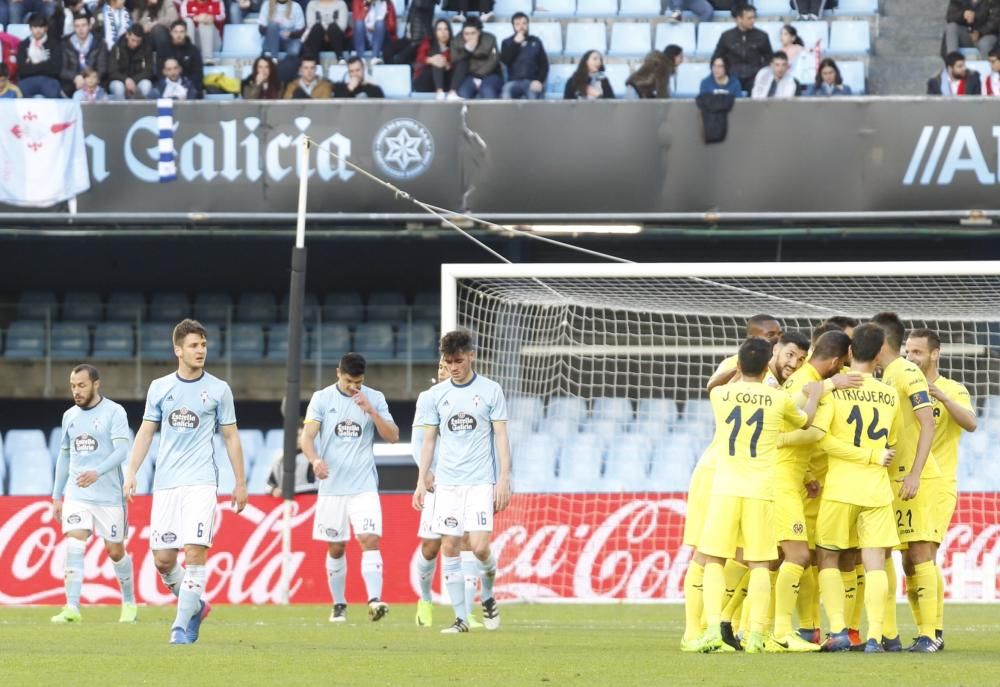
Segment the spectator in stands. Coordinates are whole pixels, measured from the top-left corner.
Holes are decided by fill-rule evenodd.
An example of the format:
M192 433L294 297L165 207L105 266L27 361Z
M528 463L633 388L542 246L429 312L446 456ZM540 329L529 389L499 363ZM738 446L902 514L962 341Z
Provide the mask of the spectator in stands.
M60 74L62 67L62 44L58 37L48 37L48 24L43 14L36 14L29 20L30 35L19 44L17 57L19 84L22 94L25 98L40 96L47 98L61 98Z
M951 52L944 58L945 66L940 74L928 80L927 89L927 95L948 97L971 96L980 95L982 89L978 72L968 69L963 55L959 52Z
M346 80L333 84L333 98L385 98L384 91L377 85L367 81L364 62L359 57L353 56L348 60Z
M1000 0L950 0L946 12L946 25L943 44L943 54L953 53L962 48L977 48L982 55L986 55L996 46L1000 29Z
M707 22L712 21L715 8L706 0L668 0L667 7L666 17L668 21L677 22L681 21L683 11L689 11L696 15L701 22Z
M604 74L603 56L599 50L591 50L584 53L573 75L567 81L563 99L575 100L614 99L615 95L609 81Z
M830 3L825 0L791 0L791 5L800 20L819 20L823 12Z
M453 37L450 22L444 19L440 19L435 22L433 33L428 35L420 42L414 67L413 92L435 92L438 100L443 100L451 87L452 66L451 61L451 45Z
M172 0L136 0L134 12L134 20L144 28L155 53L159 55L165 53L169 48L171 41L170 29L172 25L179 17L176 6Z
M832 58L824 58L820 63L814 83L807 86L804 96L822 97L845 96L853 94L850 87L844 84L838 65Z
M66 0L63 2L57 0L54 13L48 20L49 31L52 36L60 36L60 38L65 38L69 36L74 32L73 25L73 18L78 14L82 12L88 12L87 5L85 0Z
M302 58L299 69L299 78L287 84L282 99L315 99L320 100L332 98L333 85L326 79L317 77L317 58L311 55L307 55Z
M221 49L221 31L225 22L225 4L223 0L181 0L181 18L186 22L188 33L192 38L194 44L201 52L203 64L214 64L214 54Z
M63 89L67 96L72 96L75 91L84 87L83 71L89 68L94 69L98 74L101 84L107 81L109 56L105 43L92 33L92 18L87 12L81 12L74 17L74 33L63 41L61 78Z
M669 44L663 50L664 55L669 59L673 66L669 81L670 93L677 93L677 88L678 72L680 65L684 63L685 57L681 46L674 44Z
M204 70L200 52L193 44L187 35L187 25L182 19L178 19L170 27L170 42L163 51L158 51L156 55L158 66L158 73L162 75L165 62L168 58L176 59L181 68L182 73L191 83L198 93L196 97L200 98L203 91L203 82ZM167 2L172 0L162 0Z
M397 29L397 19L393 2L389 0L352 0L353 31L352 32L354 49L356 56L361 57L370 46L372 54L372 64L381 64L383 60L383 48L386 41L394 39Z
M158 97L176 100L193 100L200 98L200 93L194 84L192 79L184 74L180 63L175 57L168 57L164 62L162 76L157 86Z
M109 52L115 45L124 35L133 22L130 12L125 8L125 0L108 0L101 7L97 17L103 39Z
M791 24L784 24L779 32L781 46L780 50L784 52L787 56L790 64L794 64L798 58L804 51L804 43L798 33L797 29Z
M294 490L296 494L317 492L318 487L312 465L301 451L302 429L300 424L296 445L297 452L294 477ZM278 451L272 463L272 467L267 482L272 497L280 498L282 494L281 487L283 468L283 457L282 452Z
M407 18L407 35L412 42L418 43L433 33L435 7L438 0L410 0Z
M111 99L117 100L149 97L153 84L155 62L151 43L146 37L142 24L133 24L111 50L109 69L109 89Z
M242 97L247 100L263 99L268 100L280 99L282 94L280 82L277 73L277 66L270 57L259 56L254 62L251 72L242 82L241 91Z
M797 96L799 86L789 70L788 57L781 51L777 51L772 57L770 67L762 69L757 73L751 95L755 99L780 98Z
M728 93L735 97L742 97L744 92L740 83L736 78L729 75L728 58L721 56L713 59L711 63L711 74L701 81L698 94L707 94Z
M451 52L453 69L451 98L473 99L498 99L503 85L503 80L495 35L482 31L482 24L477 18L473 17L466 20L463 26L462 35L453 40Z
M675 68L673 62L661 51L652 51L646 55L641 65L626 81L625 99L665 99L670 97L670 79Z
M260 0L231 0L228 5L229 23L234 24L244 24L245 16L260 9Z
M22 93L18 87L10 82L9 78L10 70L9 66L5 63L0 63L0 99L13 99L22 97Z
M982 89L981 94L985 96L1000 96L1000 48L995 47L988 55L988 59L991 69L990 74L982 80Z
M98 102L108 100L107 94L100 84L100 79L98 74L93 68L87 68L82 71L83 82L83 86L74 92L73 97L74 101L87 102Z
M9 11L8 0L0 0L0 27L5 27L9 22Z
M47 19L53 15L56 9L54 0L8 0L9 19L9 23L14 24L23 24L32 16L39 15Z
M263 49L264 54L277 58L279 53L283 51L292 57L296 57L300 54L302 43L300 39L305 29L305 20L302 6L291 0L263 0L258 21L260 33L264 36Z
M503 89L502 94L505 99L541 99L544 95L544 91L549 69L549 61L543 42L536 36L529 34L529 20L527 15L522 12L513 14L512 23L514 34L503 41L501 49L501 62L508 68L508 80Z
M752 91L756 74L771 61L772 52L768 35L755 27L756 11L751 5L739 4L733 11L736 21L736 27L725 32L721 36L711 59L724 55L728 59L732 75L739 79L744 91Z
M478 19L482 22L488 22L493 18L494 0L446 0L443 7L447 11L456 11L457 13L452 19L453 22L464 24L469 16L470 12L476 12L479 14Z
M349 24L349 14L347 5L344 0L310 0L305 13L306 17L306 29L303 44L303 53L316 56L325 49L334 52L338 60L344 63L347 50L347 32Z

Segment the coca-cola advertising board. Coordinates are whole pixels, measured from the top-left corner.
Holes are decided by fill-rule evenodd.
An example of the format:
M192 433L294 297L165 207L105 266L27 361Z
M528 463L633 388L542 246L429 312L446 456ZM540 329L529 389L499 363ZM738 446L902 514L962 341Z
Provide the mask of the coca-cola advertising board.
M496 588L498 597L540 600L680 600L689 551L681 546L686 494L638 494L573 494L515 495L511 507L497 519L494 545L499 567ZM206 597L215 602L264 604L280 602L282 565L281 541L282 505L279 499L256 495L239 515L221 498L214 540L209 556ZM63 604L63 569L66 550L46 498L0 497L0 604ZM964 559L963 579L985 586L992 582L989 596L974 584L948 590L954 598L996 597L996 560L1000 552L1000 494L961 494L953 523L943 543L943 574L950 583L954 554L961 553ZM414 557L419 555L418 514L412 510L409 495L393 494L381 496L384 524L382 547L385 574L384 599L392 603L410 603L418 597ZM298 496L292 523L291 602L330 603L325 570L325 544L310 537L315 496ZM134 560L137 598L141 603L166 604L174 599L159 580L149 548L148 520L152 497L137 497L128 510L130 530L127 548ZM116 603L119 597L114 571L100 540L91 539L86 550L83 600L87 603ZM359 570L361 554L353 542L348 549L348 601L361 603L366 598ZM981 579L985 569L994 579Z

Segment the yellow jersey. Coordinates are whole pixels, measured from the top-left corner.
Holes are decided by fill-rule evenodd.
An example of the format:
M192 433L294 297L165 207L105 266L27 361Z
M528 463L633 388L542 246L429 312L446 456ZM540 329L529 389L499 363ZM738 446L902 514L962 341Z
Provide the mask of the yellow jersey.
M806 472L815 453L825 456L819 449L818 442L813 444L779 447L777 455L775 476L777 489L797 492L802 489ZM822 377L810 363L806 362L784 384L784 390L794 401L808 383L821 381ZM829 405L824 395L817 410L817 416L821 411L826 412ZM790 432L798 428L785 425L781 431ZM812 425L817 425L815 418Z
M777 437L784 425L797 429L806 425L807 416L783 390L775 389L765 384L739 381L713 389L710 396L715 423L714 443L717 447L718 458L712 494L769 500L774 498L774 468L777 457Z
M955 490L957 483L958 453L962 429L941 401L932 398L934 419L936 429L932 447L932 452L937 462L942 475L948 482L950 489ZM960 383L940 375L934 383L948 398L970 412L974 412L970 395L966 387Z
M899 396L895 389L865 373L863 385L858 388L835 390L829 395L830 413L825 417L815 419L813 424L827 433L820 444L829 457L829 466L823 493L824 499L866 507L873 507L891 504L894 497L887 468L869 461L872 454L880 454L887 447L897 445L902 420Z
M933 405L926 379L919 367L902 357L898 357L883 369L882 381L895 389L899 397L902 416L895 456L889 470L894 479L902 477L911 471L915 459L920 431L920 426L916 416L916 411L923 408L929 408ZM931 450L920 477L932 478L938 477L942 474Z

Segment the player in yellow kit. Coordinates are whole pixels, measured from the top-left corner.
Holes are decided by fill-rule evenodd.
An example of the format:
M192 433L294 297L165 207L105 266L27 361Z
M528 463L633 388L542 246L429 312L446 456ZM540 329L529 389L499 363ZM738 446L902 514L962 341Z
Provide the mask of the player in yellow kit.
M883 372L882 380L899 393L902 410L902 423L895 457L890 467L890 476L895 495L894 505L899 539L906 548L903 552L903 563L909 586L916 592L910 603L918 629L918 636L909 650L920 653L935 652L938 645L933 641L937 610L938 576L934 555L936 544L942 540L934 516L934 507L941 480L940 469L931 451L935 430L930 392L924 374L916 365L901 357L900 352L905 332L902 322L895 313L878 313L871 319L885 331L885 342L877 361ZM896 589L894 566L888 566L890 603L886 617L884 642L887 651L900 651L902 647L898 639L894 602Z
M803 412L784 391L763 384L772 347L762 339L749 339L741 345L738 358L741 380L713 390L710 396L716 427L714 440L720 448L706 522L699 541L699 551L705 556L704 597L708 627L698 643L698 651L734 650L722 640L720 621L725 590L723 563L735 555L738 543L742 543L744 557L750 569L747 603L751 610L751 630L745 647L748 653L763 652L770 593L769 562L777 558L773 513L773 473L777 450L777 437L785 422L795 428L808 427L815 413L822 387L815 383L806 387L809 397Z
M933 413L936 429L931 449L943 476L934 508L934 514L939 535L944 536L947 532L957 501L957 475L959 442L963 431L974 432L977 427L977 417L968 390L960 383L941 375L938 368L941 351L941 342L936 332L928 329L918 329L910 332L906 342L906 355L908 360L918 366L925 375L933 401ZM944 649L943 631L944 583L938 569L938 599L935 638L939 651Z
M847 651L852 645L845 618L844 585L840 569L840 552L860 547L867 577L864 602L868 617L868 640L864 649L866 653L881 653L885 609L888 602L888 581L885 571L887 553L899 543L892 505L894 497L887 468L894 454L890 447L896 445L901 425L900 399L896 390L871 376L885 339L884 331L876 324L864 324L855 330L851 346L853 357L851 370L864 376L862 385L856 389L835 390L826 400L827 410L817 414L816 427L827 431L820 445L830 460L817 526L817 551L821 597L829 619L830 631L823 645L824 651Z

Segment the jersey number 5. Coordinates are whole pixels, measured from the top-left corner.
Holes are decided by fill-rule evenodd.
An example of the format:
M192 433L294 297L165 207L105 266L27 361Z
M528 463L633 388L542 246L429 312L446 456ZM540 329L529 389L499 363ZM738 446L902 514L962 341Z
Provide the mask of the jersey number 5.
M855 425L854 446L861 447L862 432L864 423L861 410L858 405L854 405L846 420L848 424ZM867 434L868 438L874 441L888 437L888 428L878 428L879 420L879 416L878 409L873 407L873 417L867 429Z
M749 443L750 457L757 458L757 444L763 428L764 422L764 412L762 408L758 408L746 421L745 426L756 425ZM732 423L733 427L729 439L729 456L736 456L736 443L740 430L743 425L741 407L735 406L725 421L728 424Z

